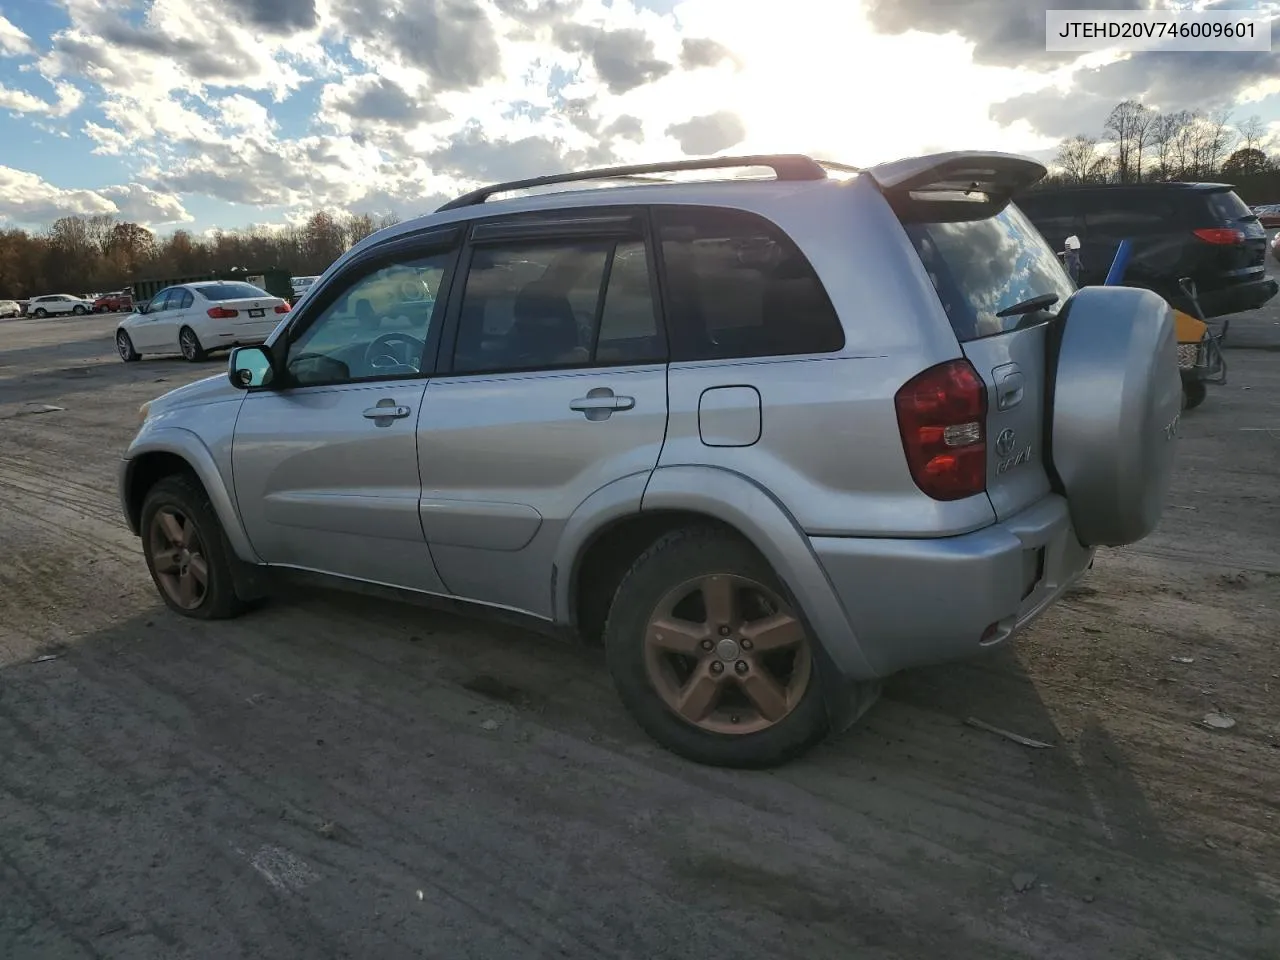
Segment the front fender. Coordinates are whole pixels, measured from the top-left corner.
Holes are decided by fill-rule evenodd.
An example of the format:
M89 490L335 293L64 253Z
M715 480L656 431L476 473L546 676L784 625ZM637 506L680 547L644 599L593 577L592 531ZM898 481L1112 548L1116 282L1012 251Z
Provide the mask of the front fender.
M137 465L147 454L164 453L179 457L187 463L202 483L229 542L237 556L248 563L257 564L261 562L252 547L241 522L231 493L211 452L198 435L184 428L169 426L149 429L131 445L119 467L119 495L129 526L135 534L139 533L130 505L130 495Z
M824 651L843 675L854 680L873 680L877 675L865 656L851 627L849 617L808 540L787 509L763 488L744 475L721 468L694 466L659 467L651 476L642 501L642 511L679 510L704 514L726 523L748 539L766 559L794 597Z

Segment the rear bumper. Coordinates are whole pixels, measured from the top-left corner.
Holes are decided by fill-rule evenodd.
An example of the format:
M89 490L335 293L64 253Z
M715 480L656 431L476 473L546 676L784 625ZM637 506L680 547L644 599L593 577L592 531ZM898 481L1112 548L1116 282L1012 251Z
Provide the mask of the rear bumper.
M1007 521L963 536L918 540L811 537L812 547L844 606L862 654L878 676L886 676L905 668L972 657L1006 642L1038 616L1089 568L1095 551L1078 544L1065 499L1053 495Z
M1280 284L1274 279L1264 278L1245 283L1199 292L1198 297L1201 309L1206 318L1215 318L1258 308L1266 304L1280 292ZM1189 303L1185 306L1179 306L1175 301L1175 306L1194 315L1194 311Z

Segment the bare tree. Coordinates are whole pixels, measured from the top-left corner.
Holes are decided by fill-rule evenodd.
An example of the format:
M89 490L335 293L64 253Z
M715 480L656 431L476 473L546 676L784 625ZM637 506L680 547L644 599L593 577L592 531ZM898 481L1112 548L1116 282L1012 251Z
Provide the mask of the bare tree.
M1066 180L1072 183L1087 183L1096 173L1102 158L1098 152L1098 141L1094 138L1081 135L1064 140L1060 145L1055 163L1061 169Z
M1118 180L1123 183L1141 180L1142 164L1142 150L1150 122L1149 110L1138 101L1130 99L1121 102L1112 110L1105 123L1104 132L1115 144L1115 171Z
M1161 179L1168 179L1171 174L1171 167L1174 161L1174 144L1187 120L1187 115L1182 111L1164 114L1157 114L1151 126L1150 141L1156 152L1157 176Z
M1220 169L1223 159L1231 150L1237 139L1237 133L1230 125L1233 111L1228 107L1213 112L1207 119L1205 166L1201 174L1205 176L1212 176Z
M1249 150L1257 149L1263 140L1266 132L1266 126L1259 115L1254 114L1239 124L1237 128L1243 148Z

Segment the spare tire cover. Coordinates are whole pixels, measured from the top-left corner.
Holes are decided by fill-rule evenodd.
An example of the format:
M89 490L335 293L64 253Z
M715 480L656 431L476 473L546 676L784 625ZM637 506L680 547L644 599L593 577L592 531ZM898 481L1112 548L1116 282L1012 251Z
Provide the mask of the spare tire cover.
M1166 301L1152 291L1118 286L1097 286L1078 289L1063 310L1051 416L1051 458L1069 503L1071 516L1080 542L1090 546L1117 546L1140 541L1154 530L1163 511L1171 478L1181 411L1181 387L1173 313Z

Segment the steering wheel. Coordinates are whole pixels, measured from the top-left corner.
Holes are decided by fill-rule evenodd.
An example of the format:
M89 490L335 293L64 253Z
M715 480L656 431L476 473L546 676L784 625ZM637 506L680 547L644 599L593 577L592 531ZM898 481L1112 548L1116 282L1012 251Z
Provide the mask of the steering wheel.
M398 332L382 334L369 344L365 352L364 361L366 366L379 370L391 370L395 368L408 368L415 372L420 372L420 359L425 348L425 341L413 336Z

